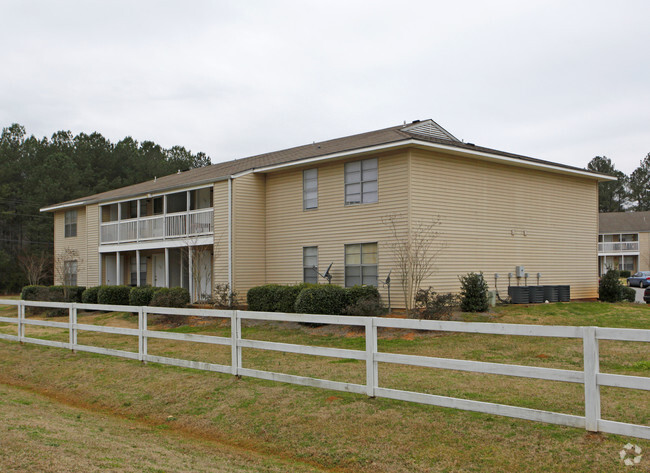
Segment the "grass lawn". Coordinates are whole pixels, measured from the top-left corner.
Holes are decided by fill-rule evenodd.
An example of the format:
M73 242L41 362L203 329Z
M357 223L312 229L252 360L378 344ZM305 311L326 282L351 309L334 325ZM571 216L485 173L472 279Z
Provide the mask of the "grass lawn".
M338 471L619 471L623 467L617 452L630 440L649 452L634 470L650 472L650 441L607 435L591 435L582 430L520 420L258 380L138 362L104 356L1 341L0 346L0 382L7 386L20 386L97 412L145 422L163 432L198 436L274 457L295 459L299 466L307 464ZM386 364L380 364L379 377L380 386L584 415L583 385ZM582 370L582 341L492 335L435 333L388 329L380 331L379 351ZM466 314L465 320L552 325L589 325L650 329L650 306L631 304L603 304L598 302L499 307L490 316ZM365 383L365 362L244 349L244 367L358 383ZM244 338L364 350L364 333L353 328L311 327L287 323L252 323L243 327ZM601 371L650 377L650 344L601 341ZM649 392L602 387L603 418L650 425L650 399ZM149 340L150 354L230 364L230 348L164 340ZM79 343L130 350L138 349L134 337L85 332L79 335ZM79 315L79 322L128 327L137 327L137 318L129 314L93 313ZM229 324L218 320L199 324L195 319L191 326L171 327L159 324L156 329L229 336ZM67 331L29 326L27 336L67 341ZM0 332L15 333L15 326L0 325ZM10 316L12 308L0 308L1 316Z

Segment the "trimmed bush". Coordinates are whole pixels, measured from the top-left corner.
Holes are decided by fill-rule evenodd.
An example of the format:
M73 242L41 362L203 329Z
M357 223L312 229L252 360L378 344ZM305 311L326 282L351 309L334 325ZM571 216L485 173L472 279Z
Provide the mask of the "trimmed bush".
M98 304L98 292L102 286L96 286L94 287L89 287L82 293L81 298L81 302L85 304Z
M462 312L483 312L487 311L489 307L488 298L488 285L484 278L482 273L475 273L471 272L464 276L460 276L461 288L460 294L461 304L460 304Z
M98 304L117 305L129 305L129 296L131 287L122 285L118 286L101 286L97 295L97 300Z
M338 315L343 314L345 308L347 304L347 296L345 291L342 287L328 284L329 285L316 285L302 289L296 300L295 309L297 313L323 314Z
M185 308L189 303L189 292L187 289L179 287L172 288L155 288L153 296L149 305L159 307L164 307Z
M631 272L627 270L623 270L621 271L620 272L620 278L629 278L631 276Z
M296 301L301 291L308 287L316 286L318 285L307 283L300 283L300 284L285 286L281 286L276 289L276 299L275 312L294 313Z
M269 284L251 288L247 293L247 301L248 309L252 311L271 312L276 311L276 307L279 299L279 290L282 286L275 284Z
M153 297L154 293L154 288L149 286L136 287L131 288L129 295L129 305L138 306L145 306L149 305Z
M47 286L33 285L23 286L20 297L22 300L37 301L49 301L49 289Z
M171 299L172 307L183 308L187 306L190 301L190 297L189 290L185 288L179 287L172 287L169 294Z
M606 302L617 302L621 300L622 296L622 288L624 287L619 280L619 271L615 269L609 269L601 279L599 286L599 300Z
M355 285L355 286L344 288L345 291L348 305L352 305L356 304L359 300L364 299L380 299L380 295L378 289L374 286L369 286Z
M620 300L628 302L635 302L636 298L636 292L633 288L621 285L621 287Z

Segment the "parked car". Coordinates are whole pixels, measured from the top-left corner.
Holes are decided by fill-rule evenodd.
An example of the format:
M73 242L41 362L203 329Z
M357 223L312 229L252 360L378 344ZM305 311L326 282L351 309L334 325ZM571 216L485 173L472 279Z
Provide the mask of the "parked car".
M632 277L627 278L628 286L637 286L642 288L645 287L650 287L650 271L643 271L635 273Z
M644 296L643 297L644 301L648 304L650 304L650 288L646 288L644 292Z

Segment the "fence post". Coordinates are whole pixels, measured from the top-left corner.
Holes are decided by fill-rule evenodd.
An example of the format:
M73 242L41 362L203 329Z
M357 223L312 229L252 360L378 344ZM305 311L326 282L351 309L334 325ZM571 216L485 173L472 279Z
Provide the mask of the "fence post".
M377 351L377 332L376 319L371 317L366 320L365 329L366 351L366 389L368 397L375 397L375 389L378 384L378 364L375 360L375 355Z
M24 337L25 329L24 331L25 307L25 302L22 300L20 300L17 307L18 313L18 334L20 345L24 344Z
M143 307L139 307L138 310L138 352L139 358L138 356L139 361L144 362L143 351L144 327L143 324Z
M599 370L599 349L596 334L597 327L583 327L584 374L585 396L585 429L592 432L598 432L598 423L601 416L600 393L600 388L597 382L597 377Z
M241 366L241 347L239 347L238 340L241 335L241 320L239 317L239 310L233 310L231 317L231 352L232 374L239 377L239 369Z
M73 353L75 352L75 347L77 344L77 331L76 327L77 323L77 310L76 303L72 302L69 308L69 340L70 348Z
M148 315L147 311L145 307L141 307L139 317L140 315L140 320L139 324L140 330L140 337L141 341L140 346L140 359L144 365L147 363L148 347L148 339L146 333L148 329Z

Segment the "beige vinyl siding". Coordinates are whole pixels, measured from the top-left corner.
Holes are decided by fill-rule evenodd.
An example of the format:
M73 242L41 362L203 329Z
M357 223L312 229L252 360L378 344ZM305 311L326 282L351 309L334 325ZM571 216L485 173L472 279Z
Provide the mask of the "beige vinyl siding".
M422 151L413 150L411 163L412 203L411 214L413 222L440 217L440 242L445 246L438 257L435 273L424 285L432 285L437 292L457 292L459 288L458 276L471 271L484 273L490 288L494 286L494 273L500 273L499 286L500 294L507 294L508 272L514 273L516 265L523 265L530 276L528 284L536 284L536 273L542 273L541 284L570 284L572 298L597 298L598 258L597 254L598 216L597 182L592 180Z
M228 181L221 181L214 184L213 188L214 222L214 241L213 276L213 284L228 284Z
M88 286L87 255L87 239L86 210L83 206L76 209L66 209L69 210L77 210L77 233L75 237L65 237L65 210L55 212L54 219L54 284L63 284L64 282L61 277L61 270L56 268L62 265L61 256L68 249L76 252L77 268L77 284L81 286Z
M248 174L233 180L232 186L233 198L233 284L241 297L245 298L246 293L251 287L264 284L266 280L265 261L266 257L265 236L266 219L265 214L266 210L265 197L266 175ZM297 202L302 208L302 197ZM299 191L302 193L302 183Z
M100 285L99 276L99 205L88 205L86 209L87 235L86 260L87 275L86 286L88 287Z
M378 202L345 206L344 181L344 164L355 159L318 165L318 209L303 210L302 189L302 171L315 166L268 174L266 182L266 240L267 244L266 267L266 282L285 284L303 282L303 246L318 246L319 268L322 273L332 261L332 283L344 285L344 246L348 244L378 242L378 269L380 282L385 278L392 263L386 244L389 236L388 228L381 219L392 214L401 214L404 228L408 211L408 153L402 152L378 155ZM402 305L398 291L393 287L391 298L394 305ZM380 284L379 290L386 296L386 289Z
M637 271L646 271L650 270L650 233L644 232L638 232L639 249L639 253L638 260Z

